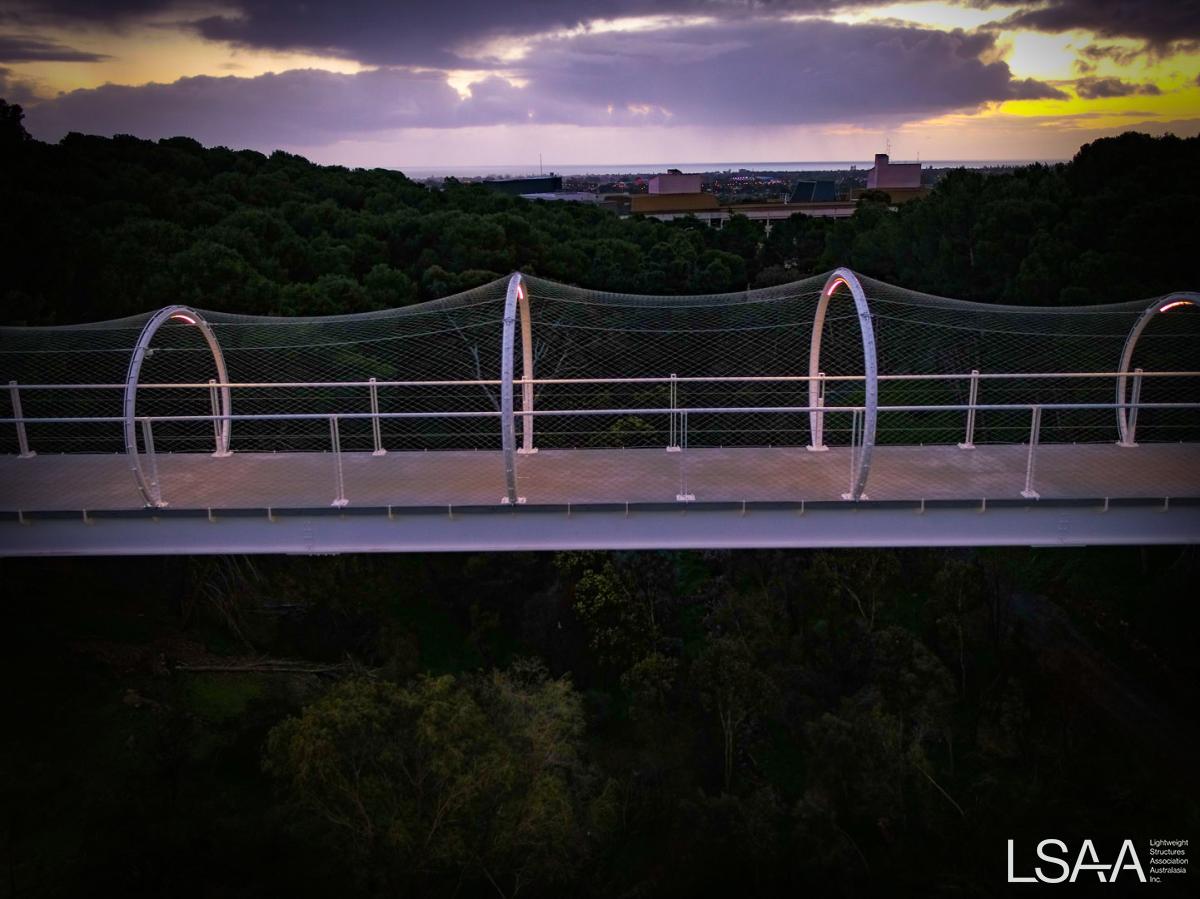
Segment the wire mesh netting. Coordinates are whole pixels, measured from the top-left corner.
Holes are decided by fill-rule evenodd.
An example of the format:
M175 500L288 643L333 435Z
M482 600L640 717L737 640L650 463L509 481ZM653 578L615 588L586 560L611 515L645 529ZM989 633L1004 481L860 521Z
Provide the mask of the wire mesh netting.
M511 333L516 445L537 449L513 459L518 493L532 502L632 502L689 499L793 500L858 496L855 479L869 466L870 498L1009 495L1029 484L1036 446L1041 481L1064 495L1200 493L1190 455L1157 467L1159 481L1104 486L1126 477L1115 443L1200 445L1200 313L1194 293L1106 306L1039 308L981 304L927 295L860 278L869 313L865 321L848 288L827 292L828 275L766 289L710 296L656 297L602 293L527 276ZM77 507L107 478L121 481L94 503L140 506L130 468L171 503L202 506L352 503L398 505L493 503L516 498L505 482L502 431L503 353L509 278L418 306L351 316L284 319L189 310L165 318L147 342L131 399L135 452L127 452L125 397L135 350L154 314L88 325L0 329L0 374L9 386L2 503L8 508ZM879 377L874 454L863 449L871 388L866 377L864 321L870 324ZM1093 444L1096 470L1080 481L1080 460L1054 448ZM222 382L204 324L219 346L228 377ZM822 373L815 393L820 409L810 406L809 370ZM209 456L222 448L223 426L236 462ZM39 501L27 473L47 471ZM532 362L532 385L522 384L525 356ZM15 459L27 449L43 462ZM532 341L523 346L524 312ZM44 466L61 456L57 475Z
M880 386L880 406L963 404L970 402L971 370L978 370L977 404L1018 406L1111 405L1117 401L1117 378L1127 337L1147 312L1164 304L1154 300L1137 300L1123 304L1046 308L981 304L932 296L861 278L871 304L881 375L961 375L927 380L884 380ZM1157 374L1143 377L1139 399L1148 404L1195 402L1200 396L1200 383L1193 376L1161 376L1165 373L1200 371L1200 320L1194 296L1164 315L1153 315L1137 340L1130 366ZM1040 440L1044 443L1112 442L1118 438L1116 409L1049 409L1043 411ZM881 417L879 443L945 443L961 437L965 414L897 413ZM1144 408L1139 411L1138 439L1150 442L1192 441L1198 438L1196 411ZM1030 410L983 410L976 414L974 443L1022 443L1029 439ZM1131 400L1132 386L1127 378L1125 403Z

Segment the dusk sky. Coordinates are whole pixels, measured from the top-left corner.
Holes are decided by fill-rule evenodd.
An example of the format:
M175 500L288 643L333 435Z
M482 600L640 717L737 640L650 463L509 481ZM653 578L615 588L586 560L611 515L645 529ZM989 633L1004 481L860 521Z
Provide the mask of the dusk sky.
M25 106L27 128L38 138L55 141L70 131L155 138L185 134L211 145L298 152L320 162L393 167L505 165L570 164L868 159L890 142L895 159L1067 159L1087 140L1128 129L1191 135L1200 133L1200 0L970 0L894 3L865 0L491 0L302 2L154 0L0 0L0 97Z

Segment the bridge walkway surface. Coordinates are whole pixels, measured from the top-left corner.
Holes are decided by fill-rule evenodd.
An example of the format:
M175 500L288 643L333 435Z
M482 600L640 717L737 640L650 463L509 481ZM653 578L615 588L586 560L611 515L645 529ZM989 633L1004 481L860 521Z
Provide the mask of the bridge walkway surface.
M480 550L889 546L1055 545L1200 542L1200 444L1158 444L1135 447L1044 444L1038 447L1033 483L1037 497L1023 495L1029 453L1020 445L958 447L877 446L868 493L853 503L843 499L850 472L850 448L836 446L821 454L794 447L695 449L670 454L661 449L542 450L518 461L519 506L504 504L503 455L489 451L342 453L345 506L332 505L337 496L336 457L331 453L237 453L222 459L199 454L160 454L158 461L164 508L145 508L123 455L40 455L32 458L0 457L0 555L122 555L196 553L313 553Z
M809 453L802 447L694 448L676 454L657 449L542 450L518 460L518 494L528 504L606 504L696 502L817 502L841 500L848 489L850 448L832 446L826 453ZM329 506L337 496L336 457L331 453L235 453L224 459L202 454L159 454L157 463L163 500L173 509L306 508ZM1138 446L1040 444L1032 484L1041 499L1170 498L1200 497L1200 444L1158 444ZM503 455L498 451L341 453L346 506L389 507L483 506L503 503ZM1020 499L1027 475L1027 448L1021 445L979 446L970 452L947 446L876 446L866 501ZM144 507L124 454L0 457L0 509L8 512L132 510Z

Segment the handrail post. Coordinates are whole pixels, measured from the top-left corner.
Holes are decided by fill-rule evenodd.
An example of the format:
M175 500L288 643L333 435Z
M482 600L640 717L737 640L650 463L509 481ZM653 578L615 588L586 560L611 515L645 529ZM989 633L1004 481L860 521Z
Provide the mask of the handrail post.
M811 442L807 449L811 452L823 452L828 450L828 446L824 442L823 426L824 422L824 408L826 400L826 373L822 371L817 373L818 385L814 403L815 411L811 411Z
M532 413L534 409L534 386L531 380L523 379L521 394L521 445L515 449L518 455L527 455L536 454L539 450L533 445L534 439L534 417ZM527 321L522 320L523 334L528 329ZM525 368L532 364L528 363Z
M369 377L370 404L372 419L373 447L372 456L381 456L386 454L382 441L379 414L378 392L377 381L376 377Z
M211 457L218 458L225 458L233 454L224 443L223 437L225 421L221 408L221 395L216 379L209 379L210 403L213 417L214 439L214 451Z
M1122 447L1129 448L1137 447L1136 432L1142 382L1143 368L1134 368L1134 374L1130 402L1126 417L1127 421L1125 432L1121 441L1117 445Z
M37 454L30 450L27 437L26 429L17 381L10 379L9 384L10 398L13 412L13 416L16 421L16 426L19 448L19 454L21 458L31 458Z
M975 448L974 439L979 383L980 370L972 369L970 379L968 407L966 418L966 428L964 441L958 444L959 449L969 450Z
M848 492L842 494L842 500L855 500L854 492L857 480L858 467L856 463L856 452L860 426L860 410L856 407L852 413L850 433L849 453L850 467L849 475L850 479Z
M680 437L680 430L677 391L677 374L673 372L670 374L669 391L669 403L670 407L669 420L669 433L668 444L666 448L667 452L681 452Z
M1036 452L1040 437L1040 429L1042 408L1039 404L1032 407L1030 436L1029 438L1025 486L1020 495L1027 499L1037 499L1041 496L1033 487L1035 467Z
M329 417L332 450L335 458L335 482L336 496L331 505L339 508L344 507L348 504L348 500L345 496L344 475L340 443L340 434L337 414Z
M148 461L149 473L149 481L148 486L152 505L160 509L169 505L162 499L162 490L157 465L157 459L152 430L152 421L148 418L141 419L144 445Z
M677 502L691 502L695 500L695 495L688 490L686 469L687 461L687 455L685 451L687 447L687 410L679 410L679 444L678 450L682 453L679 460L680 468L680 489L676 497Z

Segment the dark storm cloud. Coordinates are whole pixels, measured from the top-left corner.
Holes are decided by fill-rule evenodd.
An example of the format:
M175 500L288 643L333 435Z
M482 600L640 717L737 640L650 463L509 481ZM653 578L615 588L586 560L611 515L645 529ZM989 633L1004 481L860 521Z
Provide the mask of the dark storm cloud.
M459 67L475 66L478 62L460 52L466 44L503 36L520 37L576 28L594 20L633 16L704 14L732 21L751 15L779 15L792 12L823 13L839 8L869 5L879 0L506 0L457 0L445 3L398 3L385 0L348 0L340 4L315 4L298 0L237 0L237 14L208 17L192 23L204 37L252 47L332 53L372 64L416 64Z
M1120 65L1130 65L1143 53L1143 49L1123 47L1115 45L1104 45L1092 44L1080 49L1081 55L1093 63L1106 59L1110 59Z
M737 27L721 24L676 29L668 33L598 34L541 42L531 55L528 70L520 72L562 102L596 109L611 103L620 115L631 105L651 107L647 116L665 121L747 125L842 121L886 117L909 118L1009 99L1066 98L1061 91L1033 79L1015 80L1004 62L983 63L979 56L994 49L993 35L889 25L850 25L816 20L784 24L757 22Z
M1152 83L1135 84L1115 77L1090 77L1078 79L1074 84L1075 91L1080 98L1088 99L1109 98L1136 95L1159 95L1163 92L1158 86Z
M335 55L373 65L414 65L473 68L482 62L462 53L471 44L497 37L523 37L582 26L599 18L609 19L632 16L702 14L735 23L748 17L777 17L787 13L824 13L844 8L877 5L880 0L505 0L453 0L449 2L418 2L407 0L227 0L228 10L194 20L189 25L203 37L244 47ZM194 5L180 0L18 0L9 6L8 18L25 23L122 25L157 12L194 13Z
M791 12L820 14L846 8L879 5L886 0L507 0L451 0L442 3L405 0L223 0L222 11L190 23L203 37L253 48L329 53L376 65L470 66L477 63L460 52L465 45L498 36L526 36L579 26L598 18L660 14L705 14L730 23L744 22L748 16L770 18ZM1157 52L1200 39L1200 0L947 0L990 10L1005 16L996 26L1051 32L1090 30L1101 36L1136 38ZM121 26L163 11L194 16L196 0L7 0L0 12L0 22Z
M1200 40L1200 0L1046 0L1042 2L1023 2L1019 0L973 0L972 5L984 8L1004 6L1021 7L996 24L1002 27L1056 33L1074 30L1090 31L1102 37L1113 38L1131 38L1144 41L1151 50L1163 52L1179 45L1190 46Z
M462 42L503 34L520 35L579 25L597 16L639 11L648 4L635 2L606 3L602 0L575 0L563 3L516 0L509 2L477 0L449 3L382 3L377 0L349 0L339 5L263 0L240 0L238 14L207 17L193 23L201 35L212 40L227 41L248 47L328 53L372 64L416 64L457 67L475 64L456 52ZM670 0L662 5L670 12L693 5L683 0Z
M774 16L790 12L822 13L841 8L869 5L879 0L506 0L451 0L447 2L416 2L412 0L346 0L336 3L325 0L226 0L223 11L191 21L190 26L205 38L251 48L336 55L374 65L417 65L470 68L479 62L460 53L465 45L501 36L521 37L581 26L596 19L630 16L704 14L735 20L750 15ZM12 0L0 18L28 24L127 24L154 13L195 14L195 1L178 0Z
M284 145L328 143L346 135L416 125L446 126L452 124L459 97L440 77L381 69L350 75L319 70L296 70L250 78L197 76L170 83L138 86L107 85L94 89L76 90L39 105L27 123L35 135L57 138L68 131L105 134L129 133L145 137L189 135L209 144L269 148Z
M109 58L104 55L77 50L50 40L28 36L10 36L0 35L0 62L58 61L73 62L94 62Z
M680 27L657 32L589 34L540 41L514 69L528 85L520 88L496 76L479 80L465 101L437 74L385 68L348 75L306 69L248 78L188 77L171 84L79 90L44 103L30 117L30 127L37 135L54 140L70 129L108 134L125 131L150 138L189 133L206 142L259 147L326 144L338 139L406 127L442 128L515 123L594 125L660 124L727 127L881 120L902 121L1008 99L1067 97L1053 87L1030 79L1016 80L1003 62L983 63L978 57L994 48L992 35L879 25L848 25L812 20L788 23Z
M12 22L41 24L48 23L68 24L74 22L81 23L114 25L168 9L176 5L178 0L8 0L0 11L0 23L7 21Z

